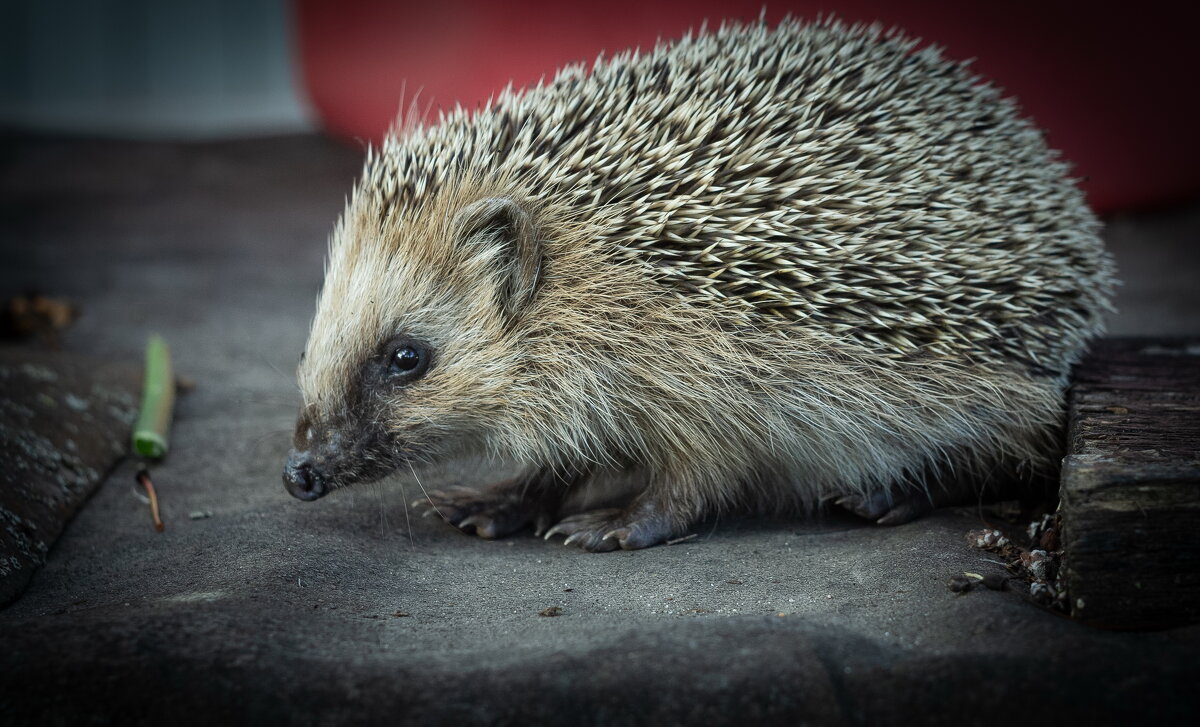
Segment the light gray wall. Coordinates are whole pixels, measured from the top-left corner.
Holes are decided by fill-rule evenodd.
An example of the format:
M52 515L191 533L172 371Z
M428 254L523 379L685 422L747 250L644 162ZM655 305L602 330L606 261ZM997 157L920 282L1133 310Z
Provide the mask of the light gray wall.
M206 138L292 132L312 128L311 114L300 92L288 0L0 0L0 127L139 138Z

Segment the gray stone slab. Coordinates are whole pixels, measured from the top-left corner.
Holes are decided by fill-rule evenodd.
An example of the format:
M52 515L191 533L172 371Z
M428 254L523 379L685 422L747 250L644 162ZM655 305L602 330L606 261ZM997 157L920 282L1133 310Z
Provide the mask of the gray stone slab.
M992 555L969 548L963 535L985 523L977 510L947 511L887 530L834 514L815 522L726 519L706 524L693 541L643 551L589 554L522 535L493 543L464 535L433 519L409 519L404 503L456 473L428 471L301 504L284 494L279 474L298 397L290 375L306 336L328 231L358 166L359 154L310 137L250 143L183 146L20 140L7 143L0 177L0 291L33 287L78 300L85 314L62 338L66 347L121 359L136 358L151 329L169 338L178 372L195 380L197 388L178 402L170 457L154 470L167 530L155 533L133 488L133 462L119 467L73 522L22 599L0 612L0 724L121 723L223 724L240 723L682 724L686 723L939 724L1188 723L1200 706L1200 628L1123 634L1094 630L1040 609L1015 592L978 590L959 596L946 588L954 574L1002 572ZM562 610L555 618L537 615L552 605ZM1141 311L1150 333L1154 311Z
M27 585L63 529L111 469L127 453L131 426L137 407L138 367L135 363L110 363L79 355L0 346L0 607L17 598Z

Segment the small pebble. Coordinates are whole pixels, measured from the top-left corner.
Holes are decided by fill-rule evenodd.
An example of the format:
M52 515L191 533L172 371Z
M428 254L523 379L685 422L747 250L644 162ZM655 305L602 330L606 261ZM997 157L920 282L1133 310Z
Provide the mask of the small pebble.
M207 510L198 510L189 512L189 518L192 520L196 520L205 519L213 517L214 512Z
M974 580L965 575L954 575L949 579L948 587L952 592L959 593L963 593L969 591L974 584Z

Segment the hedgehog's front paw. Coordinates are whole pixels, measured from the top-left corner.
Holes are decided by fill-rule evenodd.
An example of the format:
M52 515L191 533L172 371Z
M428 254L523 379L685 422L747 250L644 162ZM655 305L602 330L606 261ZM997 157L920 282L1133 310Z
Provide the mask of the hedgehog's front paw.
M467 532L473 531L481 537L489 539L503 537L527 525L539 515L539 507L536 501L525 498L521 492L494 488L482 490L463 486L454 486L428 493L426 497L412 503L414 508L426 508L425 515L436 514L451 524Z
M672 537L673 533L666 517L646 512L645 507L631 510L605 509L589 511L567 517L549 529L545 534L546 540L555 535L566 535L564 545L575 545L592 552L604 552L621 548L629 550L644 548L664 542Z
M919 492L903 493L888 493L881 490L869 494L857 493L848 494L835 499L835 504L859 516L881 525L898 525L912 521L932 511L936 504L924 493Z

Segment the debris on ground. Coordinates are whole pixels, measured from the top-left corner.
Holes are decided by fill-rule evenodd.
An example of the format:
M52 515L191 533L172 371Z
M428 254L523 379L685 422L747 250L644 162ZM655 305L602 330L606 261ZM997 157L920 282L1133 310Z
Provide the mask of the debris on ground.
M1031 600L1050 609L1063 612L1067 610L1065 591L1058 582L1059 567L1063 551L1059 550L1061 521L1059 514L1047 513L1029 523L1023 532L1028 546L1022 547L1013 542L1013 535L994 528L971 531L966 537L972 547L998 555L1009 574L969 577L977 574L966 574L952 577L948 587L958 593L966 592L978 583L994 590L1009 588L1017 591L1018 584L1026 590Z
M1011 577L1003 574L991 574L983 575L969 572L965 572L959 575L952 576L948 584L950 590L957 593L967 592L977 585L993 590L1005 590Z
M159 508L156 490L146 468L138 469L135 477L137 481L145 490L148 497L155 530L159 532L163 532L165 528L164 524L160 517Z
M562 615L562 608L558 606L552 606L539 611L538 615L544 617L556 617Z
M0 338L9 339L25 339L37 336L53 347L57 347L59 332L68 327L78 316L79 309L76 305L63 298L52 298L35 292L10 297L0 305Z

